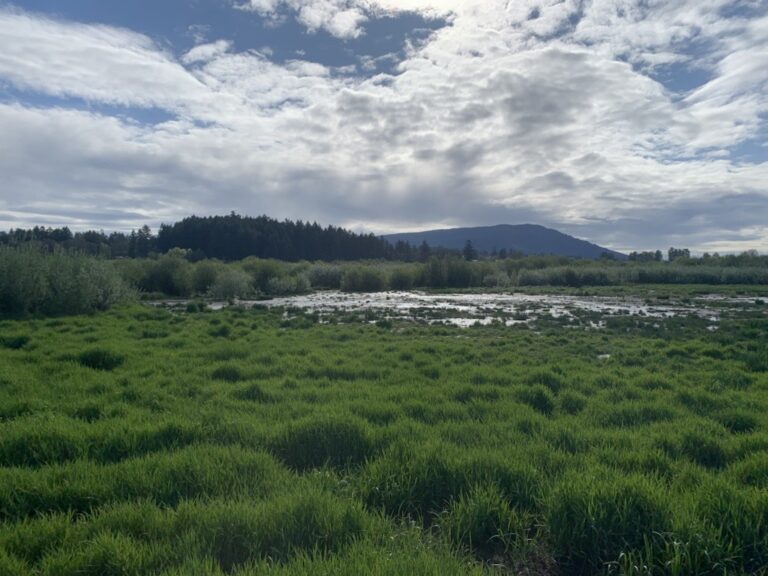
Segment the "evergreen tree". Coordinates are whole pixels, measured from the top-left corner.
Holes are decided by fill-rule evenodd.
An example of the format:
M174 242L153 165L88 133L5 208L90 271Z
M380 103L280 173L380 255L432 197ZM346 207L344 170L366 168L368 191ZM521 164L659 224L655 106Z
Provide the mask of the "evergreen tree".
M477 252L473 246L471 240L467 240L462 251L462 255L466 261L471 261L476 260L478 256Z

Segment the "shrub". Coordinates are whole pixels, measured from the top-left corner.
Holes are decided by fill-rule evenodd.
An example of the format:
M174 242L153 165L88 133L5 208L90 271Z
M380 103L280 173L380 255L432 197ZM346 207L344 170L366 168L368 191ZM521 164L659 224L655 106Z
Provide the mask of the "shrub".
M33 246L14 248L0 246L0 315L44 314L49 315L88 313L109 308L131 298L131 292L110 262L60 250L49 253Z
M501 288L508 287L511 283L510 277L506 272L502 271L498 271L487 275L483 278L483 286L491 288Z
M392 270L392 271L389 277L389 287L394 290L408 290L412 289L415 283L416 276L411 267L401 266Z
M192 272L191 279L192 287L195 293L200 294L204 294L209 292L215 284L223 265L211 260L205 260L195 264Z
M160 293L171 296L185 296L190 294L193 289L191 266L184 257L182 253L176 252L170 252L158 259L146 261L143 276L139 281L139 286L143 291L151 293Z
M241 267L249 276L251 281L248 283L253 285L259 292L268 293L270 280L274 278L279 278L285 275L286 265L280 261L268 259L261 259L253 257L249 257L241 262Z
M232 267L228 267L219 273L215 282L211 288L210 293L212 297L220 299L242 298L252 294L252 288L251 277L244 271L240 269Z
M278 296L283 295L302 294L310 291L311 285L307 276L303 274L297 274L295 275L270 278L267 287L267 293Z
M326 265L317 265L309 269L308 275L311 286L318 289L339 289L341 285L343 273L342 269L338 266Z
M385 282L383 274L380 270L366 266L355 266L345 270L341 283L341 290L348 292L373 292L380 291L385 289Z

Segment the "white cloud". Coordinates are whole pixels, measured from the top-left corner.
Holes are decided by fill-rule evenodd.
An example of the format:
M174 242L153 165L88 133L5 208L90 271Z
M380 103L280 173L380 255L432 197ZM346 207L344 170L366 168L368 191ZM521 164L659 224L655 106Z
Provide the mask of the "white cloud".
M190 50L182 57L182 61L186 64L191 64L210 61L223 55L231 49L232 43L226 40L220 40L211 43L199 44Z
M154 106L172 108L178 104L178 93L185 93L187 101L202 97L205 89L198 81L146 36L127 30L104 26L73 23L63 23L37 15L0 8L0 77L21 89L29 89L55 96L74 96L98 102L148 107Z
M197 46L178 60L144 36L130 31L53 20L29 13L0 10L0 79L21 89L131 107L159 107L174 113L177 119L153 126L59 107L37 109L20 104L0 104L0 166L5 182L0 197L0 222L51 221L111 227L175 219L191 213L240 211L364 226L374 230L415 228L428 223L463 224L533 221L555 225L619 248L660 248L692 241L711 250L749 243L767 249L768 165L731 162L728 150L764 130L767 98L766 18L714 18L721 2L633 2L629 0L480 2L287 1L310 30L323 28L345 39L361 33L364 20L379 10L415 9L455 14L451 22L422 45L410 47L395 76L356 77L301 58L278 65L265 52L236 52L226 40ZM697 65L707 70L712 80L692 91L675 95L647 74L667 62L691 62L690 39L701 43ZM252 9L271 14L281 10L282 1L251 2Z
M359 37L362 33L361 25L368 19L366 12L366 5L350 0L252 0L237 6L241 9L253 11L265 16L276 16L281 9L286 8L295 12L297 20L311 32L323 29L336 37L344 39Z

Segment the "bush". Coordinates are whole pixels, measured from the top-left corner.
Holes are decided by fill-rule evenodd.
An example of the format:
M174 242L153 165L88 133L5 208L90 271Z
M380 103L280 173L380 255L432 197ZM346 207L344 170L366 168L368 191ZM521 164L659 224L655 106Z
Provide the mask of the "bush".
M286 264L276 260L260 259L253 257L249 257L242 261L241 265L243 270L250 276L251 283L259 292L268 293L269 289L269 282L274 278L279 278L285 275Z
M212 297L220 299L242 298L251 294L253 290L251 282L251 276L243 270L233 267L229 267L221 271L211 289L210 293Z
M196 263L193 269L191 277L192 287L196 294L205 294L209 292L215 284L221 269L223 266L215 261L207 260Z
M303 274L291 275L293 276L275 277L271 278L268 282L267 289L267 294L278 296L286 295L301 294L309 292L311 288L310 282L307 276Z
M511 283L510 277L506 272L502 271L498 271L487 275L483 278L483 286L491 288L501 288L508 287Z
M309 269L308 277L312 287L318 289L340 289L343 273L342 269L338 266L326 265L317 265Z
M0 315L46 314L51 315L87 313L106 309L131 298L132 293L110 262L60 250L49 253L32 245L20 248L0 247Z
M180 251L172 251L156 260L149 260L145 262L144 275L139 281L139 288L145 292L154 293L160 293L170 296L187 296L192 292L193 286L191 266Z
M347 269L344 273L341 283L341 290L349 292L373 292L385 290L385 284L384 277L381 271L370 267L357 266Z
M389 287L394 290L408 290L412 289L415 283L416 275L410 267L401 266L392 270L389 279Z

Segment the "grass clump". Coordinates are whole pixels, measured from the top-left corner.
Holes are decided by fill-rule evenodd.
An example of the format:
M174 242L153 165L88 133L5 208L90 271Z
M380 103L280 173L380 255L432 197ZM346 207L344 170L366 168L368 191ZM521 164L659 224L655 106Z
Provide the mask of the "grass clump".
M225 572L230 572L236 567L261 558L269 558L274 561L286 561L300 551L335 552L373 528L374 522L359 505L351 501L344 501L316 490L308 490L257 503L239 502L215 502L211 504L188 503L180 507L176 520L179 531L193 535L203 553L215 559Z
M512 508L503 494L495 485L475 487L455 500L446 511L442 513L437 521L441 532L451 544L465 550L473 551L482 557L489 558L508 554L514 547L523 547L528 539L529 519Z
M476 485L495 485L510 505L524 509L535 508L539 493L539 486L534 473L527 467L514 465L491 454L480 453L470 457L444 446L434 446L419 448L407 445L396 445L387 450L382 456L367 465L360 479L360 493L366 503L373 508L381 509L391 516L399 517L406 516L430 523L433 517L445 511L452 502L471 490Z
M20 350L27 346L31 340L30 336L24 335L16 335L14 336L0 336L0 346L12 350Z
M237 366L231 365L224 365L218 367L211 372L211 379L229 382L237 382L243 380L245 377L242 371Z
M366 423L353 417L325 416L314 419L304 420L288 426L279 432L272 442L273 449L283 462L294 469L303 470L325 466L340 468L363 463L376 453L377 444Z
M663 491L641 477L617 477L613 475L597 477L572 476L562 480L549 497L546 515L546 522L555 554L567 571L580 574L596 573L604 569L607 563L618 560L621 554L628 550L642 549L646 544L646 540L655 532L663 532L669 529L671 521L671 513Z
M758 428L759 424L758 419L753 415L743 411L731 409L722 412L714 418L730 432L736 434L740 434L752 432Z
M113 351L101 348L95 348L82 352L77 356L77 360L81 365L95 370L106 371L111 371L121 366L125 361L125 357Z
M681 452L686 456L696 463L706 468L713 469L722 469L728 464L728 454L726 450L716 438L699 431L689 431L683 435L681 442Z
M251 402L266 403L274 401L274 397L263 389L259 384L254 382L234 392L233 395L237 399Z
M555 410L555 400L553 395L548 388L540 385L535 386L518 391L517 397L523 402L542 414L549 415Z

